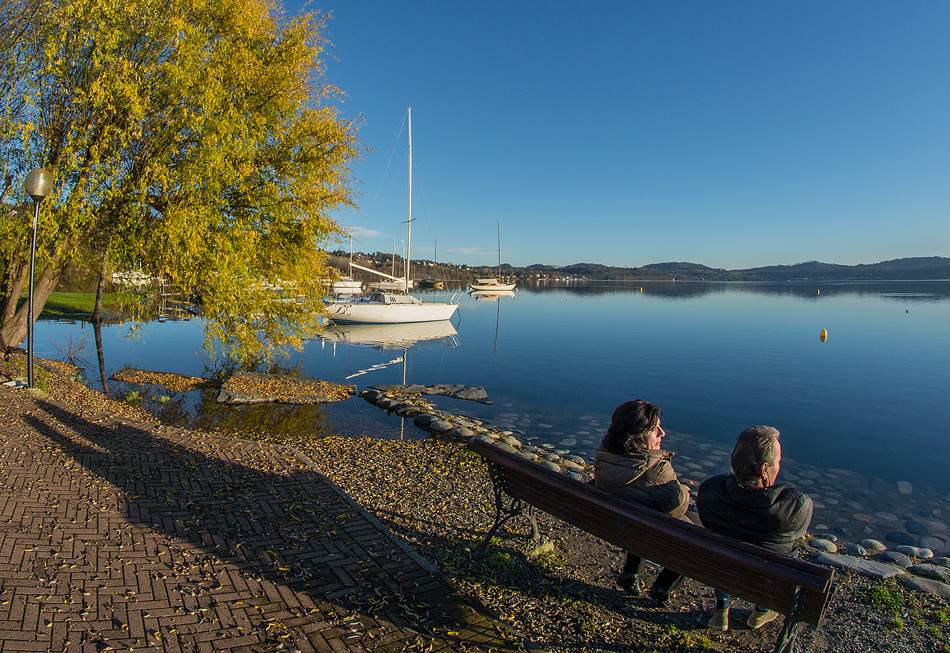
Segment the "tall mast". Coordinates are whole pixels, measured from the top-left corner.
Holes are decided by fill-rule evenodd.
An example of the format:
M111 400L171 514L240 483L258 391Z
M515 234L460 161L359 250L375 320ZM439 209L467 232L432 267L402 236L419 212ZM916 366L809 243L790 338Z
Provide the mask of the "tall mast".
M501 259L500 256L500 219L498 219L497 227L498 235L498 273L499 279L501 279L500 268Z
M412 176L413 172L412 151L412 135L411 112L411 107L408 107L408 136L409 142L408 161L409 173L408 196L409 200L408 209L408 232L407 241L405 278L406 282L406 291L408 294L410 281L411 255L411 233L412 211Z

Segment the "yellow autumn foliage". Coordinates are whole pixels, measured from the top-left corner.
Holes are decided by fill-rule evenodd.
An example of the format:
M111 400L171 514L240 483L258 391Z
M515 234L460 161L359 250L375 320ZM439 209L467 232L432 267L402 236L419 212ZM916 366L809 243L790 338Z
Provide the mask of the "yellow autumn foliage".
M55 280L66 266L143 270L164 280L185 298L201 298L209 342L222 342L241 359L265 357L283 346L296 346L315 332L314 317L322 307L325 248L342 233L330 212L353 204L352 164L360 155L356 123L343 119L334 106L341 92L324 77L327 17L314 12L291 18L264 0L49 0L32 33L39 39L16 50L20 96L0 100L0 144L8 154L7 167L21 180L32 167L48 167L56 179L52 195L42 204L37 276ZM0 220L0 304L4 342L16 340L19 318L9 307L20 292L29 231L23 220ZM135 312L143 305L130 295L126 308ZM30 0L0 0L25 6Z

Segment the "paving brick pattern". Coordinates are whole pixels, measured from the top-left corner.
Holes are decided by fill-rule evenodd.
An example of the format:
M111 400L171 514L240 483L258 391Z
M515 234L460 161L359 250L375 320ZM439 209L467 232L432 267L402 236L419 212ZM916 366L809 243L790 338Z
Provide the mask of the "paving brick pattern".
M143 423L34 398L22 391L0 388L0 651L135 651L202 652L489 651L524 651L517 639L473 604L292 449L208 435Z

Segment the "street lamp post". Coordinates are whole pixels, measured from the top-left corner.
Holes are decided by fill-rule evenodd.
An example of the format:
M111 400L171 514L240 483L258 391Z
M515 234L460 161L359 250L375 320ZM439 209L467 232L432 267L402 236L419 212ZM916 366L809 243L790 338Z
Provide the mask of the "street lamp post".
M28 332L27 337L28 359L28 388L34 388L33 359L33 324L34 320L33 299L33 292L35 261L39 206L52 189L52 175L46 169L40 168L32 171L27 175L24 186L28 194L34 200L34 215L32 225L31 250L29 279L28 310Z

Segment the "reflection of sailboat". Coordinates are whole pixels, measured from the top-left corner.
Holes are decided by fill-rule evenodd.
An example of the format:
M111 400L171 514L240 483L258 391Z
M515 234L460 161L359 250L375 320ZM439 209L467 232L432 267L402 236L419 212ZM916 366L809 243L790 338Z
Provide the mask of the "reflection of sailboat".
M468 294L476 300L498 301L502 297L514 298L517 294L513 291L489 291L473 290Z
M402 324L363 324L341 325L327 327L321 331L320 336L325 341L336 343L346 343L369 346L384 349L401 349L419 342L450 338L453 346L458 344L453 337L458 334L450 321L442 321Z
M327 305L327 316L336 323L364 323L387 324L437 321L451 319L458 307L458 302L423 302L417 298L409 295L381 291L372 293L369 297L358 299L333 301ZM409 138L409 189L408 234L406 254L405 288L412 288L411 273L412 177L412 146L411 107L408 114Z
M359 370L348 375L347 380L374 372L382 371L392 365L401 363L403 367L403 384L406 377L406 364L409 350L413 347L420 347L429 345L453 348L460 346L455 336L457 332L451 322L446 321L405 324L362 324L329 326L320 331L320 337L324 343L331 343L335 354L337 344L346 344L371 347L381 350L401 350L401 357L382 363L377 363L366 369Z

